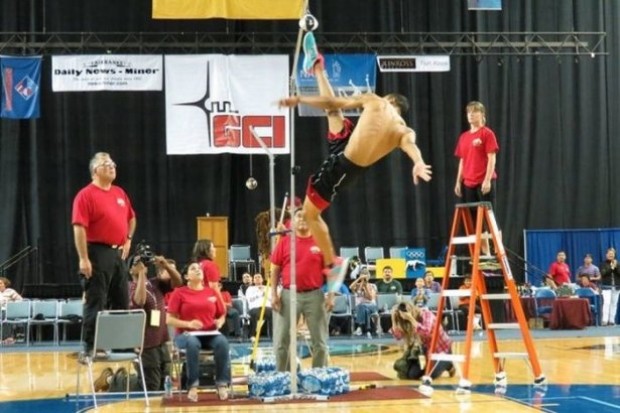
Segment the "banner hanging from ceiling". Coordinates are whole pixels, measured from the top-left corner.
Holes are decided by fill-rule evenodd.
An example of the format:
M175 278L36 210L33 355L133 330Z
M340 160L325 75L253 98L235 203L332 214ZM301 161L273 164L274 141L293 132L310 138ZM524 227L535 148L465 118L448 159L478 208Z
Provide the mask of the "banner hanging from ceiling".
M153 9L152 18L157 19L202 19L213 18L236 19L264 19L268 20L281 19L299 19L302 15L304 8L304 0L153 0Z
M57 92L110 91L161 91L163 82L163 60L161 55L118 55L106 54L104 55L84 55L52 56L52 91Z
M353 96L370 92L374 93L376 89L376 54L324 54L325 72L334 92L338 96ZM298 93L302 95L319 95L317 82L313 74L308 74L303 71L303 59L299 59L297 70L297 81ZM298 105L299 116L325 116L325 112L321 109L313 108L307 105ZM345 115L350 116L360 116L361 110L355 109L344 111Z
M41 56L22 57L4 56L0 56L0 69L2 80L2 89L0 93L1 101L0 117L12 119L27 119L38 118L40 114L40 96Z
M242 56L238 55L165 55L166 123L167 154L213 154L226 153L249 154L267 154L252 134L253 129L273 154L286 154L290 153L289 140L289 110L277 107L277 101L288 95L288 83L289 57L285 55Z

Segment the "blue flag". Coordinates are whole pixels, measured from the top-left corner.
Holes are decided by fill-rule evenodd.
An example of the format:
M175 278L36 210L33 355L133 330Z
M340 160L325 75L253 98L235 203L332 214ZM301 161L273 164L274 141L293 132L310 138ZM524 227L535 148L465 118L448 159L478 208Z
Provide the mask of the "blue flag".
M20 57L0 56L0 67L2 82L0 114L1 118L22 119L38 118L40 113L39 106L41 64L42 60L41 56L27 57Z

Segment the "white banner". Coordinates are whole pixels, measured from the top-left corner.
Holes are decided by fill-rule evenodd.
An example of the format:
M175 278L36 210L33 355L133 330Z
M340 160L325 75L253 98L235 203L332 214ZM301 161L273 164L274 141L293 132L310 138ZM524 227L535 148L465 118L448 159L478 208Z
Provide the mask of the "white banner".
M162 55L105 55L88 55L52 56L52 90L56 92L76 91L161 91L163 74Z
M252 134L253 129L273 154L286 154L290 153L289 138L289 110L277 108L277 100L288 95L288 55L239 56L235 55L166 55L165 59L166 115L167 154L215 154L219 153L256 154L266 154Z
M408 56L404 55L400 56L377 56L377 62L381 73L382 72L445 72L450 71L450 59L448 55L412 55Z

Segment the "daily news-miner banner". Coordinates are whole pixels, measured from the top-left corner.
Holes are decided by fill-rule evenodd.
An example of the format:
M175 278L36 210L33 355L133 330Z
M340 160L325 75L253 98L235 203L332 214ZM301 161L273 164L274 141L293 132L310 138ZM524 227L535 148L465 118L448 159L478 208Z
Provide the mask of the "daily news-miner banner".
M56 92L91 91L161 91L163 82L163 60L161 55L104 55L52 56L52 90Z

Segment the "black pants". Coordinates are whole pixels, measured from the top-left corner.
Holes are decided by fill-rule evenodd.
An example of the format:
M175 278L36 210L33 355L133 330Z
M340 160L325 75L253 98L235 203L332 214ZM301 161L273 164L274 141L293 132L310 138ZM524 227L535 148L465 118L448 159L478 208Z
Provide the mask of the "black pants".
M409 364L407 374L407 379L417 380L421 379L425 373L425 369L423 369L417 360ZM453 366L452 362L446 361L438 361L435 367L432 371L431 377L433 380L441 376L444 371L450 370Z
M258 327L258 321L260 314L261 308L260 307L249 310L250 322L250 333L251 337L255 335ZM260 335L262 336L264 333L269 334L272 330L271 326L272 324L272 309L269 307L265 307L263 323ZM266 326L266 330L264 329Z
M85 302L83 312L83 339L85 343L85 351L93 350L97 313L106 309L129 309L129 294L128 290L129 278L128 271L118 249L114 249L108 246L100 244L88 244L88 251L89 257L92 264L92 277L88 279L82 279L85 296Z

